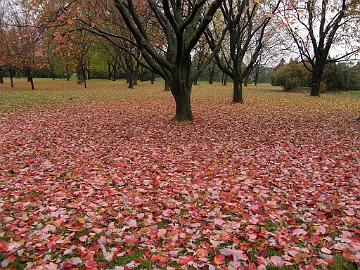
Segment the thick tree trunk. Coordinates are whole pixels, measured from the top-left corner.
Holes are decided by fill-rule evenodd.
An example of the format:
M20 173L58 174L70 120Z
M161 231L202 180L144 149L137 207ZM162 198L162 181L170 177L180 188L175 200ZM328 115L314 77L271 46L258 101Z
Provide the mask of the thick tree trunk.
M191 79L192 68L191 58L191 54L186 57L182 57L178 63L176 64L176 68L173 70L172 77L168 78L171 92L174 97L176 104L176 114L173 121L193 121L193 116L191 106L191 90L193 81Z
M189 89L185 89L187 88L183 86L180 86L176 92L178 93L173 93L175 99L176 105L176 114L174 118L174 121L191 121L193 120L193 116L191 106L191 101Z
M233 86L233 102L236 103L243 103L242 83L242 80L234 79Z
M324 70L325 66L325 61L318 60L315 64L315 66L312 75L311 85L311 89L310 96L320 96L320 88Z

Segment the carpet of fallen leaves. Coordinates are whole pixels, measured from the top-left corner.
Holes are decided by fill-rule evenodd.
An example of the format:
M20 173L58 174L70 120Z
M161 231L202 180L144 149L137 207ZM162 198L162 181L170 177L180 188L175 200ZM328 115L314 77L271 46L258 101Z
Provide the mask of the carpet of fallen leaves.
M251 89L246 91L246 104L234 105L229 102L230 88L224 90L218 85L210 89L204 85L194 89L193 103L195 119L194 123L176 124L170 121L174 111L174 104L169 94L159 90L147 90L147 85L132 92L137 97L115 100L96 100L90 103L69 102L65 105L32 110L0 114L0 268L27 269L275 269L289 269L293 266L302 269L325 269L340 260L360 264L360 124L352 120L360 111L360 99L339 95L327 95L320 98L311 98L304 94L288 94L272 91ZM129 90L120 90L119 96ZM143 99L141 90L147 93Z

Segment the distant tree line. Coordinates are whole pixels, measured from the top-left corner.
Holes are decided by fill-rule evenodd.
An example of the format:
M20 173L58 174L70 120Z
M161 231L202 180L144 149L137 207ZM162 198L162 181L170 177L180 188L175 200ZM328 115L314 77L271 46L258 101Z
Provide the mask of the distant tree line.
M360 91L360 61L356 64L329 62L325 67L323 73L324 73L320 84L320 91L323 93L330 91ZM272 85L281 86L287 91L295 90L300 88L311 87L312 80L311 79L311 73L306 69L302 63L292 60L288 63L283 60L279 65L275 67L272 73L271 80Z

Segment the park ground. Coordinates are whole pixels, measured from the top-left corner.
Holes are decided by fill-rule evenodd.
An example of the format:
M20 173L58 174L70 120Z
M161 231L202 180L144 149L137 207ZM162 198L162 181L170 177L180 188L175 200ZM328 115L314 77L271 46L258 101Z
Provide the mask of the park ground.
M249 87L245 89L245 104L231 104L231 86L201 84L193 89L193 108L195 120L191 123L174 123L170 121L174 114L174 103L169 93L164 91L162 83L141 82L135 90L126 89L126 82L90 81L88 90L70 81L35 80L37 91L30 91L24 79L17 79L14 90L10 90L7 84L0 86L0 268L11 269L280 269L357 269L360 261L360 123L355 120L360 114L360 92L325 94L319 98L310 97L304 93L285 93L271 86Z

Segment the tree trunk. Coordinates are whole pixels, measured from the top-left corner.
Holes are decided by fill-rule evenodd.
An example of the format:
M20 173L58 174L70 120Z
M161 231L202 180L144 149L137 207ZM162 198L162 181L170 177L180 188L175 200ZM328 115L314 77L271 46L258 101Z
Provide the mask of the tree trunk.
M256 67L254 81L254 85L257 86L258 82L259 75L260 71L259 73L259 69L260 68Z
M111 64L108 63L108 80L112 80L111 68Z
M227 84L227 75L224 73L223 72L222 79L222 85L226 86Z
M31 84L31 89L34 90L35 90L33 78L31 75L29 79Z
M133 78L132 76L133 83L134 85L138 85L138 74L135 70L135 72L133 72Z
M243 103L242 83L242 80L236 79L234 79L233 86L233 102L236 103Z
M112 77L113 75L112 80L112 81L116 81L117 77L117 66L116 62L113 66L113 70Z
M315 62L315 66L313 72L312 71L311 89L310 96L320 96L320 88L324 70L326 61L321 59Z
M10 80L12 89L14 87L13 76L14 75L10 75Z
M164 92L165 91L170 91L170 89L169 84L167 80L165 80Z
M193 116L191 106L190 89L187 89L187 88L184 84L180 83L172 88L173 95L175 99L176 105L176 114L173 120L181 122L182 121L191 121L193 120Z
M316 66L315 69L312 75L312 80L310 96L320 96L320 90L321 80L320 71L316 71Z
M198 79L195 79L193 85L198 85Z
M155 73L153 72L151 72L151 84L154 84L155 80Z
M84 66L82 68L82 73L83 77L84 87L87 88L87 83L86 70Z
M3 84L4 82L4 75L3 70L4 69L0 68L0 83Z
M209 83L211 86L214 82L215 70L215 66L212 66L209 70Z

